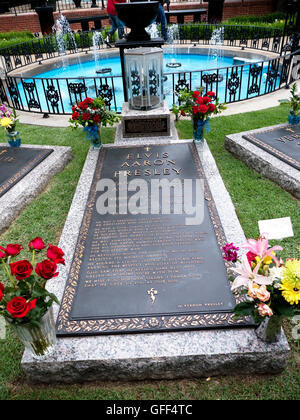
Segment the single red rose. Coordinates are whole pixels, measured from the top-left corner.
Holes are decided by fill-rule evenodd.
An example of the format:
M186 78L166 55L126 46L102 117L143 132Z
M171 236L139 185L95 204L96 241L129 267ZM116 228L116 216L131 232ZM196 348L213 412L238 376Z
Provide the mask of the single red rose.
M5 248L4 248L0 246L0 259L3 259L7 257L6 251Z
M198 112L198 106L193 106L192 109L193 114L197 114Z
M90 118L91 117L89 113L83 113L82 117L83 121L88 121Z
M101 119L100 115L94 115L92 118L95 123L99 123Z
M198 112L202 114L206 114L208 110L208 107L205 105L200 105L198 108Z
M14 256L18 255L21 251L22 250L24 249L21 245L17 244L8 244L10 245L7 245L5 252L6 251L7 256Z
M213 91L209 91L208 93L207 91L207 96L214 97L215 97L215 93Z
M45 245L41 237L36 237L36 238L29 242L29 246L28 244L29 250L33 250L40 251L44 249L45 247Z
M186 113L182 110L181 109L180 113L182 116L186 116Z
M211 103L208 104L208 109L210 112L214 112L215 110L215 105Z
M1 282L0 285L0 303L3 298L4 294L4 290L5 288L3 284Z
M83 100L84 103L89 105L93 103L94 100L92 98L86 97L88 98L85 98L84 102Z
M196 101L197 104L199 105L203 105L204 104L204 100L202 96L199 96Z
M88 108L88 104L83 101L83 102L80 103L79 106L82 110L86 110Z
M21 297L15 297L9 302L8 303L6 308L9 313L11 314L13 318L24 318L29 312L30 311L35 308L37 299L35 299L29 302L27 302L25 298Z
M26 260L21 260L10 264L11 272L12 275L15 276L17 280L23 280L29 277L30 277L31 274L33 270L33 268L30 262Z
M36 269L35 270L38 275L39 276L47 280L58 276L59 274L60 273L56 272L57 268L57 264L54 262L50 260L45 260L36 265Z
M73 112L77 111L77 107L76 106L72 106L72 110Z
M81 114L77 112L73 112L72 116L72 120L76 121L79 117L80 115Z
M250 251L246 254L249 264L251 265L251 264L255 259L257 255L253 253Z
M47 252L47 256L49 259L57 264L65 264L65 260L63 258L65 254L64 253L61 249L55 246L51 245L50 244Z
M211 102L213 100L208 96L206 96L203 98L204 104L207 104Z
M195 99L196 98L200 96L202 94L198 91L194 91L192 95Z

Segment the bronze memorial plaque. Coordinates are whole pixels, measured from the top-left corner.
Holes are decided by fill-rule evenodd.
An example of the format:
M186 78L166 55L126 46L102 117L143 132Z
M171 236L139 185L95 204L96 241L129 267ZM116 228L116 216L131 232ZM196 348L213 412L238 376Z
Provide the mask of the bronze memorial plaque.
M148 332L252 325L251 321L243 319L234 320L232 310L237 300L232 294L225 264L222 258L221 248L226 242L216 208L203 172L196 148L190 142L173 145L157 145L134 147L103 148L100 153L71 268L57 322L57 335L66 336ZM152 188L155 182L165 180L180 180L180 185L184 185L185 180L204 180L203 219L200 224L186 224L186 212L175 211L175 202L184 209L185 197L174 190L170 193L172 214L168 214L160 207L161 199L154 201ZM107 190L100 188L100 181L109 179L112 184L112 209L116 203L116 214L99 214L99 204ZM132 187L140 180L144 180L148 190L137 202L148 202L143 207L143 214L132 214L131 200L141 189ZM120 189L124 187L123 175L128 181L128 199L118 200ZM196 188L192 188L190 198L195 199Z
M300 124L295 125L287 125L280 127L275 127L267 130L263 130L252 134L248 134L242 137L263 149L296 169L300 170Z
M151 118L145 119L147 118L135 119L124 119L125 129L125 134L134 134L137 136L141 135L143 136L146 134L153 133L164 134L162 133L168 134L168 120L165 116L165 118Z
M1 146L0 149L0 197L2 196L11 188L38 165L54 151L51 149L43 149L22 147L18 148L5 147Z

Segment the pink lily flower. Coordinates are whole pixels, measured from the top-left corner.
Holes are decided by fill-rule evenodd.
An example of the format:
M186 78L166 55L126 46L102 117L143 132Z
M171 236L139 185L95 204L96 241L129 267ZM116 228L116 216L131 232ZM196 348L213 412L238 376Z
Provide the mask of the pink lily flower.
M249 263L246 255L243 255L241 259L242 264L241 268L237 268L231 269L235 272L239 274L235 279L232 284L231 290L235 290L243 286L247 288L249 287L249 283L255 283L259 285L269 285L273 283L273 278L269 277L258 274L261 262L257 264L253 271Z
M246 244L241 245L241 247L247 249L254 254L260 257L261 261L262 260L267 256L273 259L277 266L279 265L279 261L278 260L274 254L275 251L279 250L283 250L283 248L279 245L269 248L269 243L267 238L267 234L264 234L257 239L259 240L249 239L248 239Z

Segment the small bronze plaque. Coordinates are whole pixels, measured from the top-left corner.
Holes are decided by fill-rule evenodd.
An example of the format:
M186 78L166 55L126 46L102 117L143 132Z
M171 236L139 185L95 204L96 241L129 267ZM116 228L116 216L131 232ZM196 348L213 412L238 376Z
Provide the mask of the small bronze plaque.
M249 325L249 320L233 318L232 310L237 302L231 291L225 264L222 258L221 248L226 242L215 204L206 181L196 148L193 144L184 144L131 147L104 148L100 153L71 268L57 322L57 335L65 336L147 332L226 327ZM145 180L149 190L143 197L149 199L149 210L154 201L151 196L152 182L163 179L178 180L184 185L184 180L204 179L204 191L200 188L204 211L203 222L193 225L186 224L186 213L163 214L162 211L136 214L123 212L125 202L118 199L125 170L129 181ZM99 184L100 179L114 181L117 206L117 214L99 214L100 193ZM177 190L171 197L172 209L175 202L183 204ZM128 188L128 207L136 193ZM195 199L195 188L189 195Z
M287 125L279 128L275 127L267 130L263 130L252 134L248 134L242 137L278 158L293 167L300 170L300 124L296 125Z
M163 133L168 134L168 121L167 117L165 118L131 119L124 119L125 129L125 134L135 134L137 138L140 135L151 134L151 135Z
M20 147L21 148L2 147L0 149L0 197L2 196L11 188L38 165L54 151L51 149L43 149Z

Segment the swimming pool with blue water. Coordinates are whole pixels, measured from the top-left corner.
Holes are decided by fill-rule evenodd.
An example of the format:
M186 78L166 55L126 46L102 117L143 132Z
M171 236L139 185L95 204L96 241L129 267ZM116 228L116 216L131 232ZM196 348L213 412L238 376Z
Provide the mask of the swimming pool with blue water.
M113 86L115 93L115 99L113 99L111 105L114 110L121 111L124 99L123 94L123 88L121 74L121 65L119 57L111 57L107 54L102 54L97 57L89 61L81 62L79 58L77 63L73 64L68 64L68 56L62 57L61 66L57 66L49 71L42 72L32 77L35 81L37 90L39 94L40 105L43 112L49 111L45 95L46 90L49 86L49 80L53 79L53 86L59 93L60 99L58 102L58 112L63 113L67 113L71 112L71 104L74 99L70 93L68 87L68 83L77 83L84 82L87 89L86 95L94 98L96 89L100 84L100 76L103 83L107 82L110 87L112 87L112 76L118 76L113 78ZM192 89L195 90L201 86L201 69L205 75L216 73L215 69L219 68L218 96L221 102L246 99L248 90L248 83L250 63L241 68L240 63L235 62L233 57L228 57L224 56L216 58L210 55L196 54L167 54L164 54L164 66L163 70L167 78L164 83L164 94L169 105L171 108L174 98L173 92L174 88L173 79L171 73L177 72L174 79L176 85L179 77L182 78L184 72L193 72L192 74L186 73L186 79L189 83L191 76ZM232 71L230 67L236 64L240 64L236 69L236 78L233 78L233 89L237 85L241 84L241 89L237 90L237 98L229 97L229 87L226 78L227 73L230 75ZM263 64L259 94L266 94L266 83L267 79L268 61ZM23 85L19 82L18 86L22 102L26 104L26 98ZM171 62L178 62L182 65L175 69L170 69L166 64ZM97 74L96 71L104 68L110 68L111 72L103 74ZM278 88L280 81L279 73L275 83ZM211 89L216 90L216 85L214 82ZM252 96L256 96L259 92L255 92ZM31 79L24 80L28 83ZM178 73L182 73L180 77Z

